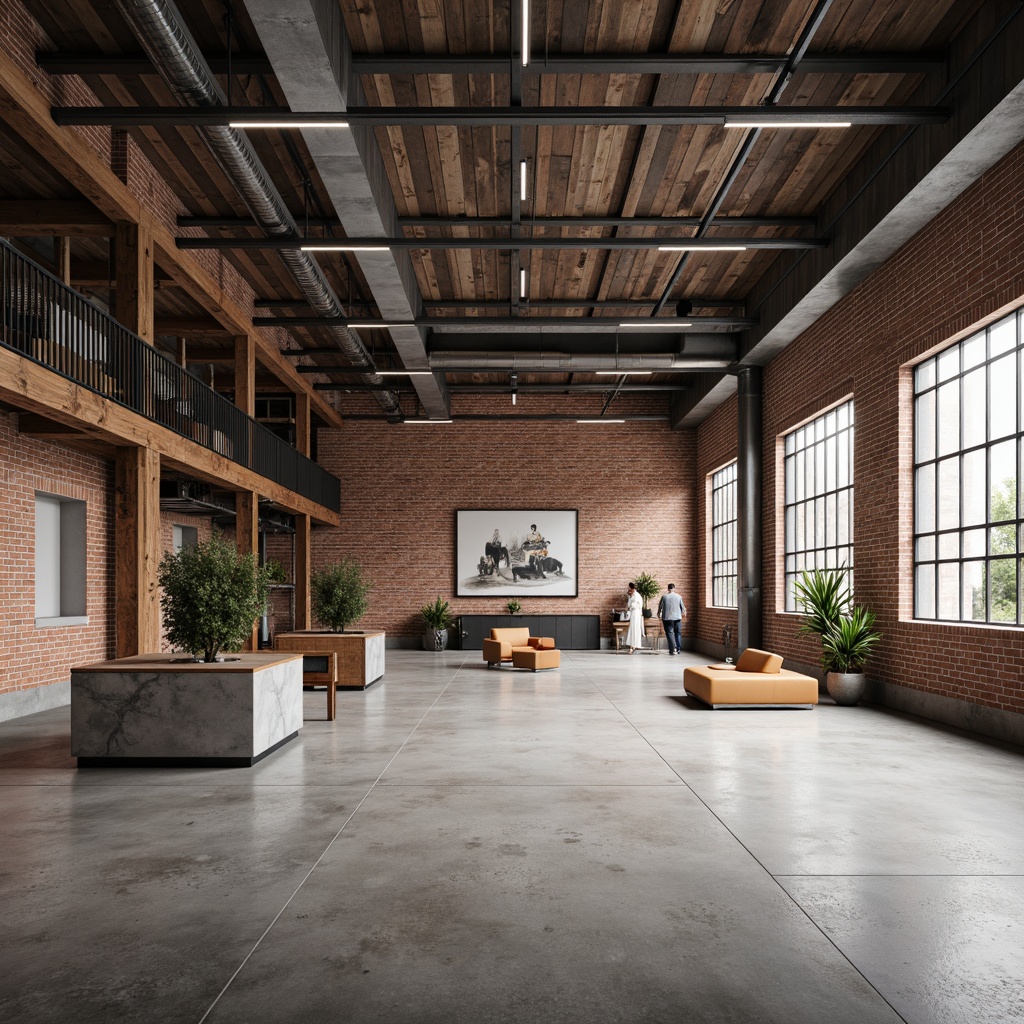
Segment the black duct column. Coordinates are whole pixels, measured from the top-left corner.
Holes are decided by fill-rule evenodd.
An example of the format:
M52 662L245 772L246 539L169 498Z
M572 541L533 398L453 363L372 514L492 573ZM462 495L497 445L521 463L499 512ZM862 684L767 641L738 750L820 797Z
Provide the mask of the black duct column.
M748 647L761 648L763 641L762 608L762 371L760 366L745 366L738 373L738 454L737 477L738 518L737 529L738 555L738 651Z

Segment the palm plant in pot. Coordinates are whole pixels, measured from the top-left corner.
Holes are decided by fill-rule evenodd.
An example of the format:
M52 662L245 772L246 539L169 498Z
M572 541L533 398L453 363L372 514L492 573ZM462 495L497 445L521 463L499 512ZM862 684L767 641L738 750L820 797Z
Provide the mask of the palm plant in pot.
M253 554L240 554L235 547L218 536L213 536L210 540L167 553L159 564L158 572L166 638L174 648L188 652L194 659L209 662L222 660L221 651L239 651L251 637L255 621L262 613L267 601L271 572L258 566Z
M874 631L875 613L864 606L853 605L844 568L805 571L795 585L796 598L803 603L805 615L799 632L819 636L822 647L821 663L826 673L826 690L838 705L855 706L866 691L866 677L862 669L882 634Z
M350 558L343 558L339 561L311 574L310 583L310 596L313 613L319 622L335 633L345 633L345 625L355 622L366 612L368 605L367 594L372 586L363 581L361 566Z
M635 589L639 594L643 602L643 614L644 618L651 617L652 611L649 606L649 602L655 598L660 591L660 586L657 581L651 574L645 572L639 574L634 577Z
M423 650L439 652L446 650L448 642L448 629L453 620L449 602L437 596L436 600L420 608L420 615L424 623L425 629L423 637Z

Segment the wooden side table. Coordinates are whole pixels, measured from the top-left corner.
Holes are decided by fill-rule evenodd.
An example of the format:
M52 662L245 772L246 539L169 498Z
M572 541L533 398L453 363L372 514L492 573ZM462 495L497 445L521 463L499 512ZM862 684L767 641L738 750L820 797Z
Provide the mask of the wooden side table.
M660 640L665 635L662 620L652 616L644 620L645 636L650 639L652 653L660 653ZM613 621L613 627L616 651L620 651L629 627L629 621Z

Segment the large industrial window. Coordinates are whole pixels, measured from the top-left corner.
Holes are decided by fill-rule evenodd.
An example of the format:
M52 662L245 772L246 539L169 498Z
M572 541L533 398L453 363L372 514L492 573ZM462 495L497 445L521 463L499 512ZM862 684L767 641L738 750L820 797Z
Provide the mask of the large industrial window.
M1020 625L1023 621L1020 601L1021 559L1024 555L1024 521L1018 487L1024 456L1021 407L1022 310L923 361L914 369L914 549L915 617L920 619Z
M35 625L43 627L86 623L86 502L40 493L35 494Z
M712 605L716 607L737 608L737 463L733 462L713 474L711 478L711 559Z
M799 611L793 584L804 571L819 568L847 568L850 591L853 587L854 550L853 543L853 474L854 404L850 399L786 435L784 453L785 507L785 611Z

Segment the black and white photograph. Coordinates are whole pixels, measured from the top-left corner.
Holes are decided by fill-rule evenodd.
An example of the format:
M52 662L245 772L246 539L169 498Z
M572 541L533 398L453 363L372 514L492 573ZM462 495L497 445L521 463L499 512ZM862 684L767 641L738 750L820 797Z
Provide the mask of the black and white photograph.
M517 509L481 510L456 510L456 596L516 596L528 593L546 596L577 597L578 510L528 510Z

